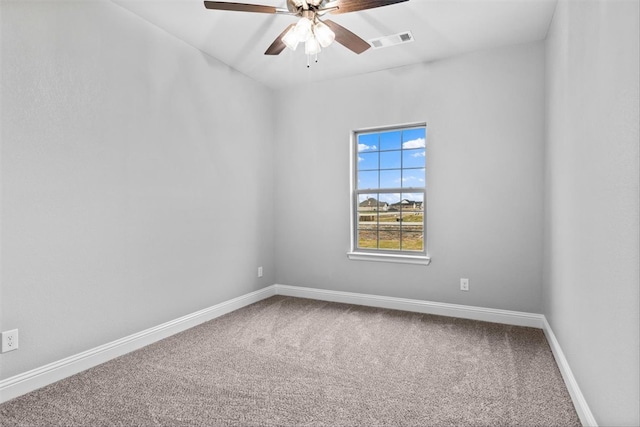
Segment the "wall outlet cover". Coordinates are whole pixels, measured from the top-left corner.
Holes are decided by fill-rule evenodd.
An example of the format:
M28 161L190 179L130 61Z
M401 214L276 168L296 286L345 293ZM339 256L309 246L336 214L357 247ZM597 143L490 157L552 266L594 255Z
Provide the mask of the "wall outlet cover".
M4 353L18 349L18 329L13 329L15 330L6 331L1 334L2 339L2 343L1 352Z

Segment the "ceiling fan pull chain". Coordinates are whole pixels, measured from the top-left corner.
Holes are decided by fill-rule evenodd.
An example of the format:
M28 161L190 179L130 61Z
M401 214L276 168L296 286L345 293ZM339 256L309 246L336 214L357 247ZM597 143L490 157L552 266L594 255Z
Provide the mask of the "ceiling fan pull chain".
M309 62L310 55L306 55L307 57L307 68L310 68L310 60Z
M287 47L294 51L299 43L304 42L307 55L315 55L315 62L318 62L317 53L336 41L357 54L361 54L372 46L369 43L350 31L338 24L329 20L322 21L318 18L327 13L339 14L370 9L410 1L408 0L286 0L287 9L272 6L222 1L203 0L206 9L273 14L284 14L296 16L300 18L298 22L287 27L274 41L265 52L265 55L278 55ZM307 68L311 59L307 58Z

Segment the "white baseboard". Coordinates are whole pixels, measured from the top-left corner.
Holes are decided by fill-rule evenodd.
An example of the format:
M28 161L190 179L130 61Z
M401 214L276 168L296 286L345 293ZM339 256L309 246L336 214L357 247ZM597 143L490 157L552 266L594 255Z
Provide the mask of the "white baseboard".
M454 317L542 329L546 336L564 381L581 422L585 426L597 427L597 423L581 391L556 338L545 316L540 314L511 311L470 306L425 301L328 290L281 285L274 285L276 294L281 295L352 304Z
M542 329L543 327L544 316L539 314L478 307L401 298L390 297L356 293L308 288L274 284L276 295L282 295L320 300L391 309L461 318L520 326L532 327Z
M275 286L271 286L252 292L148 329L46 365L0 381L0 403L4 402L95 366L185 330L243 307L275 295Z
M168 322L112 342L0 381L0 403L4 402L95 366L200 324L272 296L279 295L352 304L469 319L498 323L538 328L544 331L582 424L586 426L598 426L573 375L568 363L552 330L544 315L538 314L409 299L299 287L275 284Z
M544 318L543 327L544 332L562 376L570 395L577 413L583 426L597 427L597 423L579 387L566 358L546 318Z

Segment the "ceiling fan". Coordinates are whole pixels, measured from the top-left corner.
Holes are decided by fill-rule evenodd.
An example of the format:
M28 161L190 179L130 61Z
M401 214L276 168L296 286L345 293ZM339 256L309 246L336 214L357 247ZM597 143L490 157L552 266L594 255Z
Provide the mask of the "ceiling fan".
M309 56L317 55L321 49L330 45L335 40L358 55L370 48L370 44L352 32L338 24L328 19L323 20L319 19L326 14L339 14L364 10L385 6L408 1L406 0L287 0L287 8L278 8L271 6L215 1L204 1L204 5L208 9L275 14L285 14L300 17L297 23L290 24L274 41L265 52L265 55L279 55L287 46L294 51L300 42L305 43L305 53Z

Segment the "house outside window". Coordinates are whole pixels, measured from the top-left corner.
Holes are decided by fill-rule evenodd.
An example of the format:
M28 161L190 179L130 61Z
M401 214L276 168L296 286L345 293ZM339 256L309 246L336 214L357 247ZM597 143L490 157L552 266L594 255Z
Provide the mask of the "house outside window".
M351 223L352 241L351 250L348 254L350 259L426 264L430 262L426 247L426 123L415 124L353 131L351 148L352 160L352 184Z

